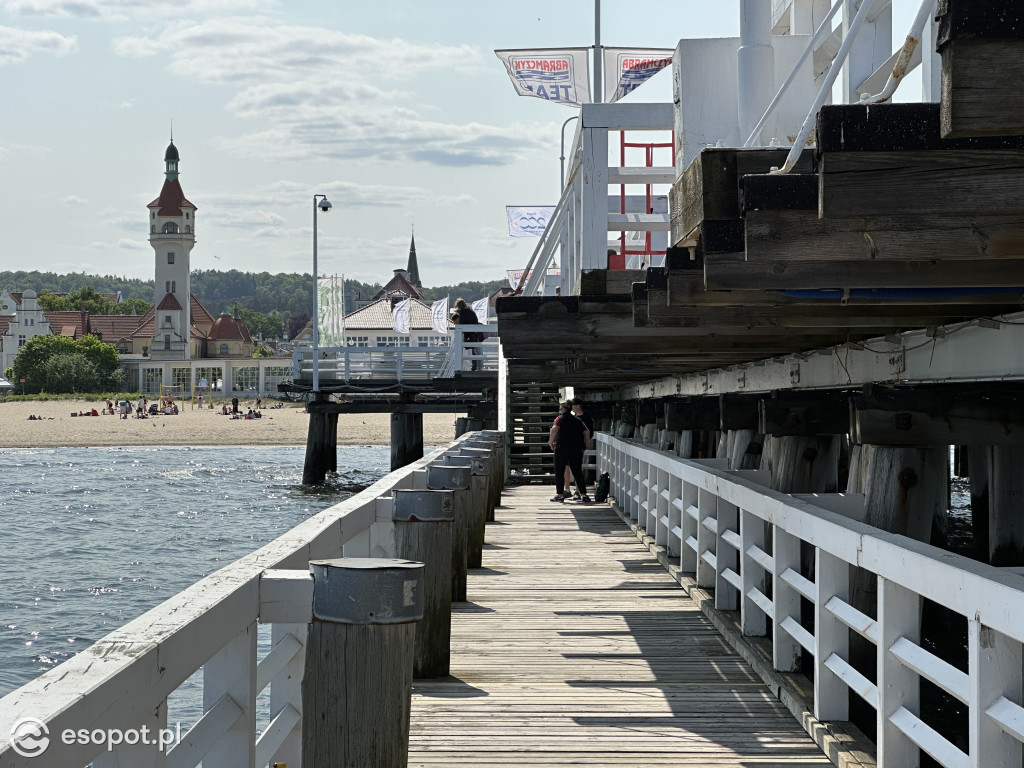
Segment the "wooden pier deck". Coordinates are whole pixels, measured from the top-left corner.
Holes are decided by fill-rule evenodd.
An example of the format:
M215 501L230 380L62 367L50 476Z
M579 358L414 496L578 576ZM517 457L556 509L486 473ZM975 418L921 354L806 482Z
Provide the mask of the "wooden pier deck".
M453 609L451 678L414 683L409 766L531 767L576 765L609 768L673 765L726 767L832 766L813 741L608 505L557 504L549 502L551 487L522 486L506 489L494 523L488 523L483 569L469 571L469 603L456 604Z

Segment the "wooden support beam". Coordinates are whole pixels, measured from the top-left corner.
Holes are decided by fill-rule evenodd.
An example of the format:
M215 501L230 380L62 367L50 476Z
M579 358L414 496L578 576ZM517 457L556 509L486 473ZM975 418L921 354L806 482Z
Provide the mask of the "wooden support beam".
M681 431L704 430L715 431L719 430L720 420L719 402L716 396L666 400L665 405L665 428L671 431Z
M580 295L587 295L622 294L629 295L633 282L644 282L646 270L604 270L584 271L581 276Z
M759 400L759 431L764 434L776 436L809 436L848 433L850 423L849 392L840 391L776 391Z
M872 387L869 393L854 395L851 399L851 435L854 442L898 446L921 445L986 445L1007 446L1024 445L1024 385L1017 383L1000 385L883 388Z
M941 134L944 138L990 136L1024 135L1024 92L1019 86L1024 80L1024 11L1019 4L1000 0L951 0L940 5L938 47L942 60Z
M765 396L762 394L721 394L719 398L720 424L719 428L723 431L748 430L756 431L759 426L759 401Z
M746 261L773 266L780 261L789 266L798 261L834 264L841 269L839 262L904 262L945 263L959 260L996 262L1024 258L1024 211L1006 216L965 216L961 215L909 217L877 216L863 219L819 218L816 210L762 210L747 212L745 236ZM924 280L923 285L930 285L927 275L915 274L914 279Z

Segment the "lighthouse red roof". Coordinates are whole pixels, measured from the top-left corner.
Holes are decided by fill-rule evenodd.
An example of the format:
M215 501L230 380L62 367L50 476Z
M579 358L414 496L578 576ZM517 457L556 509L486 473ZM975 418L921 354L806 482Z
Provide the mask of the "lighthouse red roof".
M185 198L179 180L165 180L159 197L146 207L151 208L158 208L157 215L162 216L183 216L182 208L187 208L195 212L196 207Z

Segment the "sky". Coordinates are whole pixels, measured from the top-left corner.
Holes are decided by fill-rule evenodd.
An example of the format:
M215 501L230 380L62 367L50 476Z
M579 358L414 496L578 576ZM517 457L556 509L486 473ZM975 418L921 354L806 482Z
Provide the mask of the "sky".
M526 264L537 240L508 237L505 205L553 205L558 198L560 128L577 110L516 94L494 49L593 45L595 4L589 0L521 0L513 5L486 0L379 0L375 2L280 0L0 0L0 209L3 223L0 270L36 269L153 279L154 257L148 239L147 204L158 196L164 177L163 155L172 132L180 154L180 180L187 198L198 208L192 269L312 272L312 195L326 194L335 207L317 220L319 272L382 282L405 263L414 226L420 274L425 286L497 279ZM673 48L680 38L738 36L739 0L602 0L603 45ZM670 101L671 73L665 70L631 95L628 101ZM915 0L894 0L894 35L903 38L918 4Z

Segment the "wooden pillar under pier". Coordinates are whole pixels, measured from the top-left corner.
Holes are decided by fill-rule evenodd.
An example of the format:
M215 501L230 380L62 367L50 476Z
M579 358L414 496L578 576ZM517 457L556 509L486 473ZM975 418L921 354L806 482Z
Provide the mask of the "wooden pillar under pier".
M328 471L336 471L337 461L336 454L337 414L332 414L321 411L317 408L318 404L327 402L328 396L322 393L317 393L316 398L309 406L309 421L302 484L307 485L323 485Z
M391 471L397 470L423 457L423 417L421 413L408 413L397 411L391 413Z
M989 448L989 523L988 538L989 562L995 566L1015 566L1024 565L1024 446L997 446Z
M989 562L990 552L989 540L990 534L989 516L990 494L989 448L985 446L971 446L964 449L968 454L968 474L970 486L972 526L972 555L981 562Z

